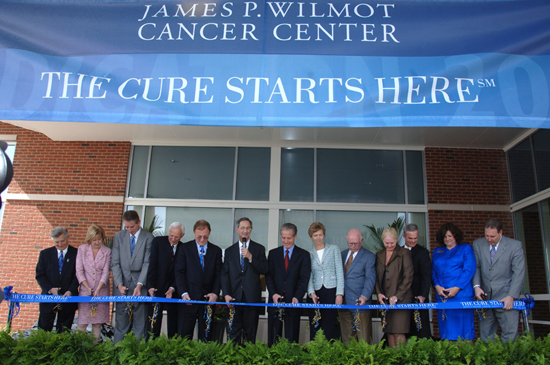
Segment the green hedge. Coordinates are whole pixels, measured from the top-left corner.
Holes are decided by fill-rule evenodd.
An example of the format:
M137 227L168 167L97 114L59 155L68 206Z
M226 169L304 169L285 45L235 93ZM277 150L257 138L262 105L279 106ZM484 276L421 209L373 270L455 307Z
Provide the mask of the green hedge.
M292 344L284 341L270 348L265 344L248 345L244 348L230 344L206 343L178 338L169 340L164 336L154 340L137 342L133 337L129 336L115 346L110 340L94 346L92 337L83 333L71 334L57 334L40 330L27 338L16 340L8 333L0 331L0 364L60 364L64 365L77 364L186 364L313 364L477 364L550 364L550 335L542 339L535 339L530 336L520 337L513 343L504 344L499 341L486 343L481 341L471 342L461 341L457 342L410 339L406 346L400 346L392 349L378 345L369 345L363 342L353 342L347 346L338 341L328 342L321 333L315 340L305 345Z

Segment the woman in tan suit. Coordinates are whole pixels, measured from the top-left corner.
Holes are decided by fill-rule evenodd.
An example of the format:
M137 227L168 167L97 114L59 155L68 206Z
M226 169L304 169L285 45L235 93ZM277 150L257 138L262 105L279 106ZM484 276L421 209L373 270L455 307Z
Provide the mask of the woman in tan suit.
M413 297L411 288L414 272L410 251L397 245L398 237L397 231L393 228L389 227L382 232L382 238L385 248L377 253L376 258L376 271L377 275L376 288L378 295L378 299L381 304L385 304L385 300L388 300L390 305L407 303L411 303ZM410 310L397 309L396 310L391 309L387 311L385 332L388 336L388 341L390 348L401 343L406 345L406 339L405 334L409 332L410 316Z

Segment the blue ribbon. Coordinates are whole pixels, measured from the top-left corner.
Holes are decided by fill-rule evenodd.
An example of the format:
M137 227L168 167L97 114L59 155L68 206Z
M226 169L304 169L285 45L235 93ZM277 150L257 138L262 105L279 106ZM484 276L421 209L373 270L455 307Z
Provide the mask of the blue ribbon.
M526 316L529 316L533 308L534 308L535 302L534 298L529 294L525 292L524 296L525 297L520 300L524 302L526 307L525 312L526 310Z
M8 316L8 323L19 314L20 308L20 303L13 297L17 295L17 293L13 293L11 292L13 288L12 286L8 286L3 289L3 291L4 295L9 307ZM16 311L14 315L13 311L14 313L14 308L16 308Z
M320 304L306 303L290 304L292 303L240 303L232 302L231 305L283 308L334 309L364 310L387 309L404 309L408 310L415 309L451 309L502 308L505 304L494 299L487 301L474 301L438 303L418 303L387 305L365 305L361 306L353 305ZM137 296L100 296L96 297L84 296L69 296L65 297L58 295L30 294L22 294L12 293L10 297L12 301L16 301L20 303L81 303L110 302L165 303L181 304L220 305L227 305L227 302L210 302L167 298L161 297ZM529 297L514 301L513 309L530 311L534 306L534 300L530 295Z

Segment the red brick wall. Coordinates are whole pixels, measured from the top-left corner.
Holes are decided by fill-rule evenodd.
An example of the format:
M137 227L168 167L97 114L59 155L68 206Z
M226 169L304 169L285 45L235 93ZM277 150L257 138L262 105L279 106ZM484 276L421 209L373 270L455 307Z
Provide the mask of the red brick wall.
M482 204L501 205L510 205L509 181L505 152L500 150L429 148L425 148L425 157L428 203L439 204L471 204L478 205Z
M508 206L510 202L508 175L505 152L500 150L460 149L432 148L426 148L425 155L428 200L429 204L501 205ZM464 235L464 242L471 244L476 239L484 236L484 225L488 218L497 218L502 222L505 235L514 238L512 215L506 212L459 210L428 210L429 235L431 240L430 245L431 250L437 247L436 236L438 230L445 223L451 222L459 227ZM437 312L433 310L433 320L434 336L439 338ZM479 336L477 322L476 318L476 335ZM432 295L432 301L435 301L435 295Z
M8 189L9 193L81 195L124 196L126 185L130 148L130 142L76 142L54 141L42 134L5 124L0 122L0 134L17 134L17 144L13 163L14 167L14 178Z
M9 193L114 196L124 197L131 144L127 142L55 142L42 134L0 122L0 134L17 134L17 142L14 160L14 177L8 189ZM90 224L97 223L105 229L108 237L120 230L123 203L11 200L6 203L2 226L0 233L0 286L13 285L16 291L22 293L39 293L40 289L34 278L39 251L52 245L50 230L57 226L66 226L70 234L70 244L76 247L84 242L86 231ZM22 304L21 312L12 324L15 330L30 328L38 319L38 304ZM3 302L0 308L0 326L5 325L7 317L7 307Z

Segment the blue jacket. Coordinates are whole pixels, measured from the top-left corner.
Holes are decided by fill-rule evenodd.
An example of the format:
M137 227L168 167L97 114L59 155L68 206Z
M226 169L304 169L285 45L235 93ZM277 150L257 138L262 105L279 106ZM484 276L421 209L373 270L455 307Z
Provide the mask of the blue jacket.
M375 263L376 257L373 253L361 247L352 262L348 271L345 275L345 299L344 304L352 305L356 305L356 300L363 296L368 299L367 300L366 304L370 304L375 285L376 277ZM349 248L341 253L342 262L344 266L348 256ZM363 310L360 312L365 312L369 310Z

